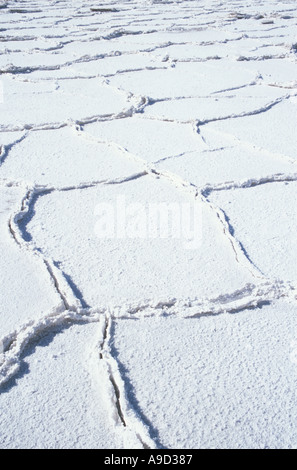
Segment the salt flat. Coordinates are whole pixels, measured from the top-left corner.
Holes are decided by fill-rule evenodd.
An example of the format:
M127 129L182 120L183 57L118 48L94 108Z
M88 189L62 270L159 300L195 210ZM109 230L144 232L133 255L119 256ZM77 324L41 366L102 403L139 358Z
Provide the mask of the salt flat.
M297 448L296 416L297 352L296 188L297 182L297 46L295 1L253 0L247 6L238 1L196 0L173 1L151 0L93 1L49 0L0 0L0 411L0 448L99 448L104 449Z

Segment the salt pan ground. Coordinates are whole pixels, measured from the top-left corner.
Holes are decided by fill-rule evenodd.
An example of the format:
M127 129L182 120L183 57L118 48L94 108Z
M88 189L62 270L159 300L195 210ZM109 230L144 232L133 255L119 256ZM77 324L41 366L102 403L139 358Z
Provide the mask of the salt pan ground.
M104 449L297 448L297 211L297 13L295 1L253 0L247 5L241 1L191 0L72 1L68 0L0 0L0 448L99 448ZM166 234L150 230L153 219L152 207L172 208Z

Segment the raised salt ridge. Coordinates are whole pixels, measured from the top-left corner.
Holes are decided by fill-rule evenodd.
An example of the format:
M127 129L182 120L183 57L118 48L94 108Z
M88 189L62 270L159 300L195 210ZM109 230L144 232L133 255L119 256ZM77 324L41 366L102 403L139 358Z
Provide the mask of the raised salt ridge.
M244 7L237 2L141 0L91 2L66 0L0 0L0 408L0 448L163 448L170 449L223 448L296 448L297 324L296 218L297 154L296 122L297 110L296 1L254 0Z

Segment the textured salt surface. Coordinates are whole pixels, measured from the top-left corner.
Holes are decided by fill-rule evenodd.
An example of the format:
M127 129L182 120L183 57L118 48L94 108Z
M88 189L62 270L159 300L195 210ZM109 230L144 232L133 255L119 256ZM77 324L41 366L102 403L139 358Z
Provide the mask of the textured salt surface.
M96 2L0 0L0 341L0 448L296 448L296 438L296 183L296 113L297 108L296 15L295 2L257 1L243 7L236 2L167 1L141 0L104 3L104 8ZM180 232L150 232L153 220L149 211L152 206L172 210L167 228L178 220ZM177 219L178 212L190 207L198 219ZM105 220L101 208L110 212Z

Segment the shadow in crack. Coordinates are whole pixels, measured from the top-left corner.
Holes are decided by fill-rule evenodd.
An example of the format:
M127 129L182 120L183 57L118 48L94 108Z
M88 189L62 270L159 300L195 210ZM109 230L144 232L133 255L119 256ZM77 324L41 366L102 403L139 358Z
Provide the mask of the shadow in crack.
M136 396L136 392L130 380L128 370L119 359L119 353L116 348L113 341L110 341L110 353L117 363L120 374L123 381L127 398L129 402L135 413L141 422L148 428L150 437L155 443L158 449L166 449L167 447L161 442L159 432L153 425L144 413L141 408ZM115 334L115 324L116 323L112 322L110 333L111 338L114 338Z
M53 341L57 334L61 333L65 329L70 327L70 324L59 326L54 326L46 330L45 332L38 334L27 343L23 351L20 355L19 360L20 365L18 371L0 387L0 394L6 393L10 392L12 388L18 385L18 382L30 373L30 368L28 364L25 359L33 355L39 347L46 347Z
M220 208L225 218L225 220L228 226L228 229L232 237L234 237L239 245L243 253L246 258L251 264L253 266L262 274L263 274L261 270L255 264L250 257L242 243L236 238L235 234L235 230L231 223L230 219L226 213L222 208Z
M24 135L23 135L18 139L14 142L11 143L7 145L1 145L0 148L0 166L4 163L9 154L10 150L17 144L22 142L27 136L26 132ZM0 7L1 9L1 5L0 3ZM1 28L0 31L2 31ZM1 75L1 71L0 73Z
M74 282L70 275L66 273L61 269L60 264L62 263L54 261L53 262L53 263L62 273L72 291L74 295L80 302L82 307L85 308L90 308L90 306L85 300L81 291L78 287Z
M89 324L88 320L84 321L82 320L78 321L72 320L65 320L64 324L45 327L45 331L38 333L28 341L18 360L20 365L18 371L0 387L0 394L9 393L21 380L25 378L26 375L30 374L30 366L28 362L26 362L26 358L28 358L36 353L38 349L48 347L55 339L58 335L62 334L71 327L76 324L78 325ZM49 355L48 361L50 362L51 358ZM40 368L40 374L43 373Z
M0 395L2 394L9 393L13 387L17 386L19 380L31 372L30 371L29 365L26 361L22 361L19 368L18 372L6 382L1 386L0 387Z
M265 306L271 305L271 301L269 300L261 300L263 301L259 301L256 305L251 305L249 306L245 305L232 309L226 309L226 312L222 311L216 312L214 313L213 311L209 310L208 312L204 312L202 313L198 312L197 314L193 314L189 316L186 316L183 318L188 319L195 319L205 317L210 317L219 316L225 313L232 315L245 311L258 309L260 310Z
M18 221L18 225L23 239L26 242L30 242L34 240L31 234L27 229L28 224L30 223L36 214L35 207L37 199L47 194L51 193L51 190L45 191L41 194L37 194L32 196L28 210L24 215L21 220ZM53 260L53 263L57 269L59 269L66 280L73 293L76 298L80 301L83 308L88 308L90 307L84 298L82 293L69 274L65 273L61 268L61 262ZM36 246L35 250L42 253L42 249Z
M31 199L29 207L27 211L18 222L18 225L23 239L27 242L31 242L33 238L32 237L31 233L27 231L27 226L31 221L36 214L35 209L35 205L37 201L38 198L42 196L51 192L50 190L46 191L45 191L41 194L37 194L33 195L32 199Z

